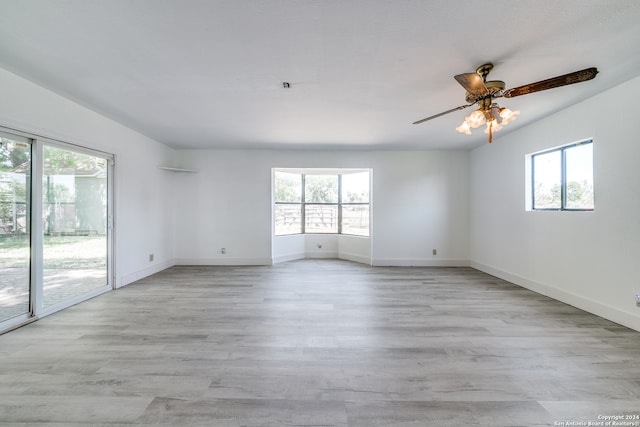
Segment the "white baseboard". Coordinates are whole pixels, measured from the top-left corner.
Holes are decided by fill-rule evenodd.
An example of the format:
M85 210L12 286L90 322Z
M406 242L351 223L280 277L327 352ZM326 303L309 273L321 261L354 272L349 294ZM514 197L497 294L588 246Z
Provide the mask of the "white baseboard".
M469 260L463 259L388 259L376 258L371 261L371 266L387 266L410 267L469 267Z
M305 256L305 258L310 259L338 259L339 257L337 252L307 252Z
M221 257L219 258L179 258L175 260L175 265L180 265L184 266L188 265L203 266L255 266L272 265L272 258L233 258Z
M285 255L283 255L272 258L272 263L275 264L290 261L292 261L305 258L305 253L303 252L301 253L297 253Z
M116 288L122 287L141 279L164 270L171 267L175 265L175 260L171 260L163 262L159 262L147 268L131 273L124 275L118 280L116 280Z
M340 252L338 258L341 259L359 263L369 265L371 265L371 258L360 255L342 252Z
M611 306L603 304L585 297L568 292L558 288L540 283L515 274L498 269L494 267L473 261L469 265L474 268L522 287L570 305L640 332L640 317Z
M355 262L370 265L370 258L359 255L340 252L341 253L303 253L298 253L279 256L273 258L273 264L302 259L341 259Z

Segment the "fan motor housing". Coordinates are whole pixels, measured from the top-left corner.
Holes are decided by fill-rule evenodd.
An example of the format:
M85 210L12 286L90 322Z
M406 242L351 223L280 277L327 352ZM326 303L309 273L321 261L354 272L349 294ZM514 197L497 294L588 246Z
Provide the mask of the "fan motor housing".
M491 99L496 92L504 90L506 86L504 81L496 80L489 81L484 81L485 85L489 94L478 97L468 92L466 94L465 100L469 103L474 103L482 99L487 99L485 98Z

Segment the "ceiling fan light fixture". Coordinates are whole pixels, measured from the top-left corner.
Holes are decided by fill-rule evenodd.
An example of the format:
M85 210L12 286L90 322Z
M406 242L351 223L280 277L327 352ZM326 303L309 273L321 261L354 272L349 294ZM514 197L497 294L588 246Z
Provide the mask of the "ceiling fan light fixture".
M497 103L493 103L490 107L490 111L491 119L496 121L498 123L496 124L501 124L503 120L502 116L499 113L500 108Z
M491 121L486 122L486 127L484 132L485 134L489 134L491 132L495 132L500 131L503 127L503 125L499 124L496 119Z
M469 135L471 135L471 132L470 127L466 120L460 125L454 129L460 133L463 133Z
M486 124L485 133L489 135L489 142L492 142L493 133L501 130L507 124L515 120L520 113L519 110L511 110L507 108L501 107L496 103L493 103L488 106L486 104L481 108L474 111L469 115L465 117L464 122L455 129L457 131L471 136L471 130Z
M507 108L500 108L499 110L499 114L502 119L502 124L504 125L509 123L513 121L517 118L521 111L517 110L513 110L513 111Z
M478 109L473 112L468 116L465 118L465 122L472 128L477 128L481 126L486 123L486 118L484 112Z

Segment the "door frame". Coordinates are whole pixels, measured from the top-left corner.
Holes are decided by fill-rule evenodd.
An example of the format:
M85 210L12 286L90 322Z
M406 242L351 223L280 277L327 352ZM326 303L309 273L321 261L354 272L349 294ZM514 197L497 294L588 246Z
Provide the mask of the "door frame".
M0 334L7 332L51 314L112 290L116 288L115 271L115 237L116 233L115 208L115 155L110 153L51 138L41 135L0 126L0 133L8 138L17 138L21 141L26 139L31 146L31 160L30 219L31 223L30 234L30 298L29 313L0 322ZM43 155L45 146L53 147L105 159L107 164L107 283L103 286L45 308L42 306L44 278L43 271L43 224L42 213Z

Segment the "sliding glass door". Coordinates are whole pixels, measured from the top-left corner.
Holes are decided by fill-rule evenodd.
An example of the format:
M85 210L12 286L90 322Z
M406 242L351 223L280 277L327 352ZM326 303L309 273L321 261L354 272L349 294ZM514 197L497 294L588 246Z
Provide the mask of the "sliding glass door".
M108 159L52 146L45 146L43 152L42 195L43 240L43 277L44 281L43 306L46 307L66 301L108 285Z
M64 308L111 289L112 285L111 239L112 231L112 178L113 156L28 134L0 132L0 332Z
M26 317L30 311L30 205L31 169L31 145L28 139L17 136L0 134L0 323L18 317Z

